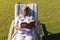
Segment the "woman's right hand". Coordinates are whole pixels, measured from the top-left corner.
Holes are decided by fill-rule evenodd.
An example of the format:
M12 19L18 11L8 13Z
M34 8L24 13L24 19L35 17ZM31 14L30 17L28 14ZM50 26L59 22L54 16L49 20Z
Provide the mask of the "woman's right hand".
M16 27L16 30L22 30L22 28L20 27Z

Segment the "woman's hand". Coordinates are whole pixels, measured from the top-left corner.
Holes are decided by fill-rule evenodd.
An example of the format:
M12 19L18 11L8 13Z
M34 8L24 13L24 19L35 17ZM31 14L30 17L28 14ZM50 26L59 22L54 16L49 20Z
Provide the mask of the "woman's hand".
M22 30L22 28L17 26L16 29L17 30Z
M30 20L26 23L30 23L36 21L34 20Z

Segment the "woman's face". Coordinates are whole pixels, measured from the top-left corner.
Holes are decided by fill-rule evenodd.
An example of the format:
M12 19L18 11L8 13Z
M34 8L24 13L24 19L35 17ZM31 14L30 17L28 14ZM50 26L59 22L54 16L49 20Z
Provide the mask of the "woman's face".
M26 8L22 10L22 15L25 16L27 15L27 12Z

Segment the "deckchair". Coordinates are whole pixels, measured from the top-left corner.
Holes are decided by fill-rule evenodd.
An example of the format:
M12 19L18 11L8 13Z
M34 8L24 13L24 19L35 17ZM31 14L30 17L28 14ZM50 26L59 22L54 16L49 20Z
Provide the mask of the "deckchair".
M30 9L30 11L29 14L30 12L29 16L33 16L34 17L36 22L35 23L36 27L40 26L38 24L38 10L37 6L39 6L35 3L25 4L20 3L16 3L15 6L15 17L13 18L15 18L21 14L21 12L22 8L21 10L22 6L28 6ZM8 35L8 40L11 40L13 37L16 31L16 29L12 26L14 26L14 22L16 21L13 20L10 27ZM34 36L35 40L38 40L37 36L38 36L36 32ZM40 35L39 39L42 40L42 38L41 31L37 31L41 33L40 34L39 37ZM38 30L42 30L40 29L38 28ZM36 29L36 28L35 27L35 29Z

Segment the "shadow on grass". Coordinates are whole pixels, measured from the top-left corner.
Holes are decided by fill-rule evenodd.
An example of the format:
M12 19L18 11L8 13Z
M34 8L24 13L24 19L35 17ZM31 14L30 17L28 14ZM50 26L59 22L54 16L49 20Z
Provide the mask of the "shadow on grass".
M46 26L45 24L40 24L42 25L43 33L44 31L44 36L41 38L44 40L60 40L60 33L53 34L47 31ZM49 34L51 35L48 35Z

